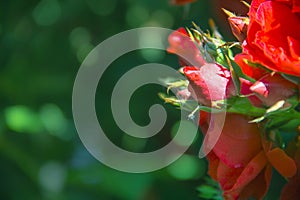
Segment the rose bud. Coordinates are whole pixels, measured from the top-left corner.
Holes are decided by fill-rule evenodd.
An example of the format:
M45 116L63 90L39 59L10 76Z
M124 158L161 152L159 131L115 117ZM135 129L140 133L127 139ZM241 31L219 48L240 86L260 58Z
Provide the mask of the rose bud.
M203 57L195 42L190 38L187 32L184 28L179 28L179 29L171 33L168 38L169 43L169 47L167 48L167 52L170 53L175 54L179 56L180 64L183 66L191 65L199 67L205 64L206 62Z
M235 88L232 80L230 71L224 67L218 64L214 63L206 64L199 68L195 67L186 67L183 69L185 76L189 79L189 84L188 88L191 93L192 97L202 104L207 106L211 106L212 101L223 100L235 94Z
M271 106L280 100L284 100L290 97L295 94L297 89L297 85L285 79L281 76L278 74L273 75L273 77L270 73L253 84L250 88L251 91L255 93L258 98L267 106Z
M232 17L229 17L228 20L233 34L237 39L239 42L243 42L245 40L247 36L247 32L249 21L250 20L246 17L241 17L236 16Z

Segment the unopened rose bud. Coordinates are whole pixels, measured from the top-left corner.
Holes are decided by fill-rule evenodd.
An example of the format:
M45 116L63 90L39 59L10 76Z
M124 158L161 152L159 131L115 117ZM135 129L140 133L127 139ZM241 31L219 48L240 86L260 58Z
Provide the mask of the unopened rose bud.
M251 91L255 93L258 98L267 106L271 106L280 100L284 100L292 96L296 93L297 85L285 79L281 76L278 74L273 75L269 74L268 74L253 84L250 88Z
M237 38L239 42L243 42L247 36L247 31L249 23L249 18L247 17L242 17L234 16L232 17L228 17L228 19L233 35Z
M198 48L195 43L189 36L188 32L183 28L179 28L179 29L171 33L168 38L169 43L169 47L167 48L167 52L178 55L180 60L180 63L182 66L191 65L200 67L206 63L206 61Z
M214 63L210 63L204 65L199 68L191 66L188 66L183 69L185 75L189 81L189 85L188 88L191 93L191 96L203 105L208 106L213 106L212 103L214 101L218 101L223 100L232 96L236 94L230 71L224 67L218 64Z

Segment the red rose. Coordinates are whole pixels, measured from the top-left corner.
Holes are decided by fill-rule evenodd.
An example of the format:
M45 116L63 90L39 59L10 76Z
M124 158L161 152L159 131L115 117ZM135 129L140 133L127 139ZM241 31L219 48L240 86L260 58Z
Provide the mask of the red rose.
M219 183L223 191L224 198L229 200L234 199L248 199L253 196L256 199L262 199L268 190L271 178L272 166L282 175L286 177L293 177L297 171L296 165L293 159L286 155L284 151L278 148L271 149L271 143L264 140L261 136L259 128L257 124L251 124L246 116L235 114L227 114L224 126L222 132L218 141L214 147L212 152L209 153L207 157L209 161L209 175ZM201 112L199 125L203 133L206 134L210 120L210 114Z
M192 97L202 104L207 106L211 106L211 101L223 100L230 96L235 94L235 89L232 81L230 72L224 67L218 64L210 63L211 64L206 64L199 68L195 67L186 67L183 69L185 76L189 79L189 84L188 88L191 93Z
M168 40L170 45L167 50L170 54L171 53L178 55L180 59L180 64L183 66L191 65L199 67L205 64L206 62L203 57L195 43L191 39L188 34L184 28L179 28L179 29L175 31L171 34L169 35Z
M250 21L248 29L247 37L243 44L243 52L251 56L251 61L259 63L268 68L275 71L297 76L300 76L300 8L300 0L253 0L249 12Z
M239 65L241 69L244 74L257 80L264 76L265 75L269 73L266 70L259 68L251 66L250 66L245 62L248 61L251 59L251 56L246 54L239 54L234 57L235 62Z
M209 175L219 183L223 191L223 195L225 199L247 199L250 197L260 198L264 196L269 186L271 175L271 168L268 164L266 156L261 142L261 138L259 130L256 124L249 124L246 116L234 114L227 114L224 126L221 135L212 152L209 153L207 157L209 161ZM210 115L206 115L207 119L206 124L202 116L202 120L200 127L203 133L206 134L207 129L207 125L209 122Z

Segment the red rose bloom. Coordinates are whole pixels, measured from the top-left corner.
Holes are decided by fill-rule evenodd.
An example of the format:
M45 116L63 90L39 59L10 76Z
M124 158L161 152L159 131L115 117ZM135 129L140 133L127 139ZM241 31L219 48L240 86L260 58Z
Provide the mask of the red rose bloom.
M296 76L300 76L300 8L300 0L253 0L249 12L250 21L248 29L247 38L243 44L243 52L251 56L251 61L259 63L268 68L274 71L280 72Z
M278 148L270 149L272 148L272 144L261 137L258 125L249 123L249 119L245 116L236 114L227 114L223 129L219 139L211 152L207 156L209 163L209 175L219 183L223 191L224 198L229 200L236 199L248 199L251 197L257 199L262 199L268 190L271 178L272 166L284 177L293 177L297 171L296 165L293 159L288 156L284 151ZM203 133L207 134L208 125L210 120L210 114L201 111L199 124Z

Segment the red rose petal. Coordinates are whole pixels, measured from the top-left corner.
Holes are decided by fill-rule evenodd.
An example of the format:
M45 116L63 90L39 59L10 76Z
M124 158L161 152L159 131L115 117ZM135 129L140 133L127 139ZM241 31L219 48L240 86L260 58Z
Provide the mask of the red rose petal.
M237 179L240 175L243 169L244 168L232 168L228 166L224 163L220 161L218 166L217 173L217 178L219 183L223 190L229 190L232 188L235 183Z
M242 172L236 181L236 182L232 188L232 190L234 190L245 187L245 186L253 180L265 167L267 163L267 159L265 155L264 151L262 151L254 157L247 165Z
M209 106L211 105L211 101L222 100L226 98L231 94L235 93L234 88L229 70L218 64L210 63L211 64L206 64L199 68L195 67L185 67L183 70L185 75L188 79L190 84L189 85L189 90L194 98L198 100L201 104Z
M292 58L296 59L296 60L300 58L300 41L293 38L294 37L288 36L287 38L288 40L289 50L291 54Z
M274 149L270 151L266 154L269 161L272 165L282 176L287 177L291 177L295 175L297 171L297 168L294 160L288 156L287 155L282 149L278 148L274 148Z
M207 158L209 162L209 166L208 173L212 179L213 178L215 180L217 180L217 171L219 163L219 160L217 156L212 152L210 152L207 156Z
M254 62L257 62L272 70L297 76L300 76L300 62L299 57L295 57L294 54L300 51L296 41L300 41L300 20L299 15L294 14L291 9L290 3L286 3L275 1L254 1L251 6L249 14L250 16L250 21L248 31L248 37L243 46L243 52L249 54ZM299 1L297 3L293 2L293 7L297 8ZM290 37L294 39L291 47L291 41Z
M251 197L257 199L263 199L267 192L270 184L271 179L272 169L270 165L268 165L257 177L246 186L245 187L240 194L240 199L248 199Z
M250 66L244 61L249 60L251 60L251 57L249 55L245 54L239 54L234 57L235 62L239 65L243 73L250 77L251 77L257 80L268 73L266 70L256 67Z
M242 115L232 114L227 114L226 120L221 134L219 139L213 149L215 153L224 163L230 167L236 168L241 167L245 167L252 158L260 152L262 148L261 145L261 140L259 130L256 124L252 124L248 123L250 121L246 117Z

